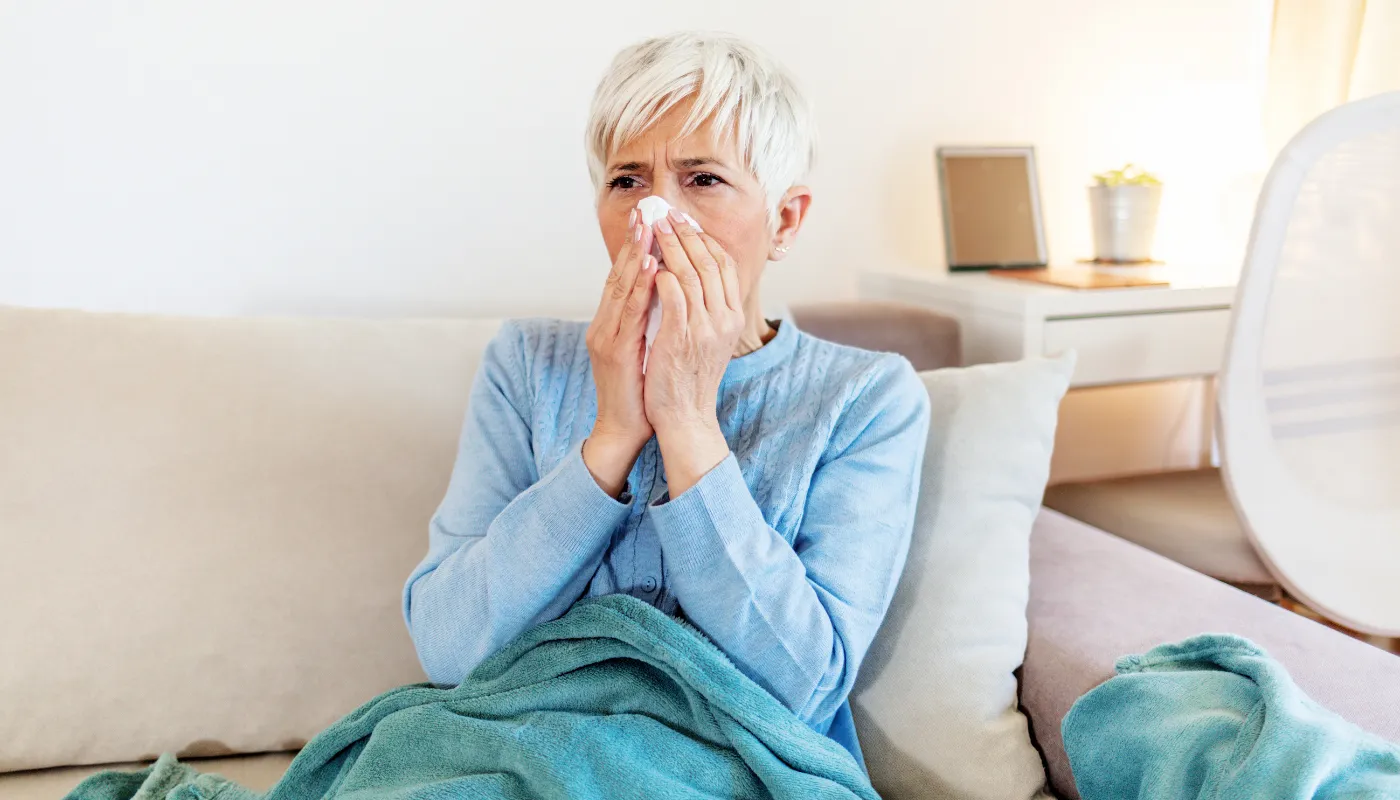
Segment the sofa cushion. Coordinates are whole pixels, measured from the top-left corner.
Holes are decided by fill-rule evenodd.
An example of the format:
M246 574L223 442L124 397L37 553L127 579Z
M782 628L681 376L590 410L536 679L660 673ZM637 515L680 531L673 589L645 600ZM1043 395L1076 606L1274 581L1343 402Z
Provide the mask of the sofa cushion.
M424 680L400 613L401 584L423 554L426 525L446 486L476 360L498 323L182 318L0 308L0 608L0 642L10 642L0 666L0 771L144 759L166 751L203 756L297 748L325 726L385 689Z
M1048 477L1059 403L1067 388L1073 368L1073 356L922 373L931 399L931 424L910 554L892 606L865 662L852 697L855 721L873 783L884 796L1019 800L1036 797L1047 779L1040 758L1030 739L1027 721L1018 709L1016 672L1026 650L1030 533Z
M909 360L916 370L924 371L961 365L961 341L959 324L956 319L934 312L924 307L910 304L867 301L817 303L795 306L790 310L793 320L801 330L824 339L870 350L899 353Z
M151 765L148 761L95 766L65 767L0 774L0 798L7 800L52 800L63 797L82 781L95 772L106 770L136 771ZM200 772L221 775L255 791L266 791L280 779L294 758L295 753L269 753L222 758L189 760L189 764Z
M1086 692L1114 675L1114 662L1122 655L1145 652L1157 645L1208 632L1229 632L1251 639L1284 665L1297 685L1317 703L1382 738L1400 742L1400 658L1221 583L1143 548L1047 509L1037 521L1032 542L1031 626L1022 684L1022 698L1058 793L1065 798L1079 798L1062 740L1061 722L1073 703Z

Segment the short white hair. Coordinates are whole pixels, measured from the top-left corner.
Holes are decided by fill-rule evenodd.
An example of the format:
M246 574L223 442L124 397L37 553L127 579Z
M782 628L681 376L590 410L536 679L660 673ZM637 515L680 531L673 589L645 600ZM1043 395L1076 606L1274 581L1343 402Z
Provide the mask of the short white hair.
M719 135L736 134L739 153L765 193L770 225L785 192L805 178L815 159L816 135L814 119L809 106L790 74L773 58L753 44L728 33L682 32L647 40L623 49L614 59L595 91L586 132L587 163L596 190L601 188L610 155L658 122L671 109L689 97L695 100L680 135L690 135L710 118Z

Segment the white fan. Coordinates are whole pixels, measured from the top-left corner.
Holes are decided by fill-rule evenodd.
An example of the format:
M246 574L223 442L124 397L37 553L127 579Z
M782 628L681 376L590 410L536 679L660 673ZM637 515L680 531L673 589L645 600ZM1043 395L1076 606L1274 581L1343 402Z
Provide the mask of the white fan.
M1400 636L1400 95L1399 91L1348 104L1323 115L1299 133L1276 159L1262 190L1237 297L1218 403L1219 433L1225 483L1245 532L1268 568L1290 593L1323 615L1359 631L1384 636Z

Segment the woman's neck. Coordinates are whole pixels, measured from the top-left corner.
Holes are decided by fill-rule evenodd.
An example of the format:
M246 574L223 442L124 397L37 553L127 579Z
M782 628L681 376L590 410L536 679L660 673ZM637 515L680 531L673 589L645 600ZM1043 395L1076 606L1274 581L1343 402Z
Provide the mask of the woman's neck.
M776 335L776 331L763 316L756 291L747 298L745 312L746 326L736 343L733 356L737 358L753 352L762 347Z

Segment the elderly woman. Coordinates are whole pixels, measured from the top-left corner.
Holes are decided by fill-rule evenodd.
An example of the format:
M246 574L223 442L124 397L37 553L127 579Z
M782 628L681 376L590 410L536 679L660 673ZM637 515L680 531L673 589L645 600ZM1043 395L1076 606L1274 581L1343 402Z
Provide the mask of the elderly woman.
M506 323L488 347L474 386L450 486L430 526L428 554L406 582L403 607L419 656L431 681L454 686L474 667L532 625L558 618L580 597L625 592L698 626L744 672L814 729L840 742L863 764L847 700L865 652L883 619L906 558L928 420L928 396L905 359L825 342L760 314L759 279L767 261L781 260L794 245L812 199L802 181L815 151L812 116L789 75L763 52L735 37L686 33L644 42L620 52L596 91L586 136L601 233L613 264L591 323L531 319ZM674 212L649 226L640 222L637 203L652 194L669 201ZM652 292L660 299L661 323L648 356L644 336Z

